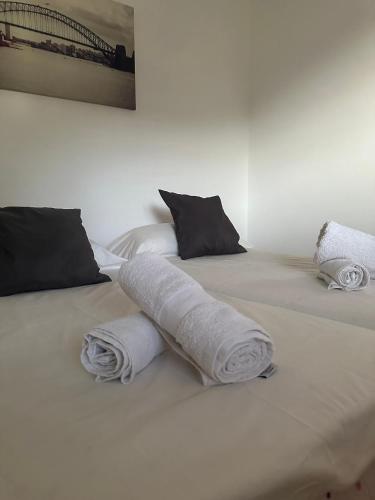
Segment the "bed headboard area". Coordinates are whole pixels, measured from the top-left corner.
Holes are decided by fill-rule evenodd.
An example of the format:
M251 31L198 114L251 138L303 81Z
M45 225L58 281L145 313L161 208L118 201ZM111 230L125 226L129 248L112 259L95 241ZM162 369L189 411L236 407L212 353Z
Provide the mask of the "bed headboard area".
M242 236L246 239L247 225L248 133L247 110L247 80L244 76L246 46L241 43L239 26L245 27L246 19L227 2L220 2L220 9L215 9L213 0L200 5L198 19L193 5L182 1L152 2L127 0L135 7L135 22L137 111L103 106L9 91L0 90L0 195L1 205L51 206L64 208L77 207L82 209L83 220L89 236L100 243L107 244L122 233L136 226L171 219L158 193L158 188L203 196L220 194L226 211ZM214 34L219 30L227 30L229 41L218 48ZM231 60L233 52L239 56ZM228 61L225 69L223 61Z

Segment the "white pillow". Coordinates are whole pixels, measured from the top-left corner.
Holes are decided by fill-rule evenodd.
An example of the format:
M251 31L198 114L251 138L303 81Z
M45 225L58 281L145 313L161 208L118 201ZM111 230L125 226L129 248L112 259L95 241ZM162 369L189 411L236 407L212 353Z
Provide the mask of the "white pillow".
M89 240L93 251L95 260L100 268L111 266L119 266L126 260L114 254L108 250L104 247L92 240Z
M126 259L130 259L139 253L150 252L165 256L173 256L178 255L178 249L174 226L172 223L161 223L138 227L131 230L115 240L109 247L110 251Z

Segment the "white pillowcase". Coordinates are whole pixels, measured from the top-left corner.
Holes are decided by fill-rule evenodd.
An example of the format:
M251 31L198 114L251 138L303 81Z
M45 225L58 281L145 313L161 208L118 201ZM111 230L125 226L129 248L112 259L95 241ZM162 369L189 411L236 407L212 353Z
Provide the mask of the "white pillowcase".
M104 247L92 240L89 240L93 251L95 260L100 268L116 266L118 267L126 260L114 254L108 250Z
M131 230L115 240L109 247L110 251L125 259L130 259L139 253L150 252L165 256L174 256L178 255L178 249L174 226L172 223L161 223L138 227Z

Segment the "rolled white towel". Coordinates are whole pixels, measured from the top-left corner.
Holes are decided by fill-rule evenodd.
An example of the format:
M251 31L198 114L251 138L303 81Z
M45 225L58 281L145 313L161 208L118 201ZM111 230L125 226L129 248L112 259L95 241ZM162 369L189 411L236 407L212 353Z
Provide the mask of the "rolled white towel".
M228 305L218 301L205 292L196 281L163 258L155 254L144 253L123 264L120 271L119 282L125 293L135 301L139 307L159 325L161 333L173 349L192 364L200 372L204 385L211 385L223 383L231 383L248 380L262 375L265 371L271 373L270 367L274 350L271 338L256 322L240 313Z
M328 289L342 289L348 291L353 291L360 290L368 286L370 278L369 272L364 266L354 263L350 260L346 259L334 259L327 261L320 264L318 277L324 280L328 285Z
M321 230L317 244L317 248L315 256L315 261L319 264L332 259L348 259L367 268L370 274L371 279L375 279L375 236L344 226L332 221L325 223Z
M153 322L142 313L137 313L98 326L85 335L81 353L81 362L87 371L95 375L97 381L107 381L118 379L125 384L132 382L135 375L146 367L152 360L166 349L166 345Z

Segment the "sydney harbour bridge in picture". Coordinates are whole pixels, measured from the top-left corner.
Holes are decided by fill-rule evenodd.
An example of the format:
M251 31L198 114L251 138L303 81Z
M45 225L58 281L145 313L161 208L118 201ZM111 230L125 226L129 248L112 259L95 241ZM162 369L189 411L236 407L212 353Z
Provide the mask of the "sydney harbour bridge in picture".
M91 30L79 22L55 10L42 6L22 2L0 1L0 46L9 46L13 43L20 43L28 45L34 48L45 50L80 59L90 60L118 70L131 73L135 72L134 53L128 55L125 46L119 44L113 46ZM48 36L60 41L60 44L49 39L40 42L18 37L12 34L12 27Z

